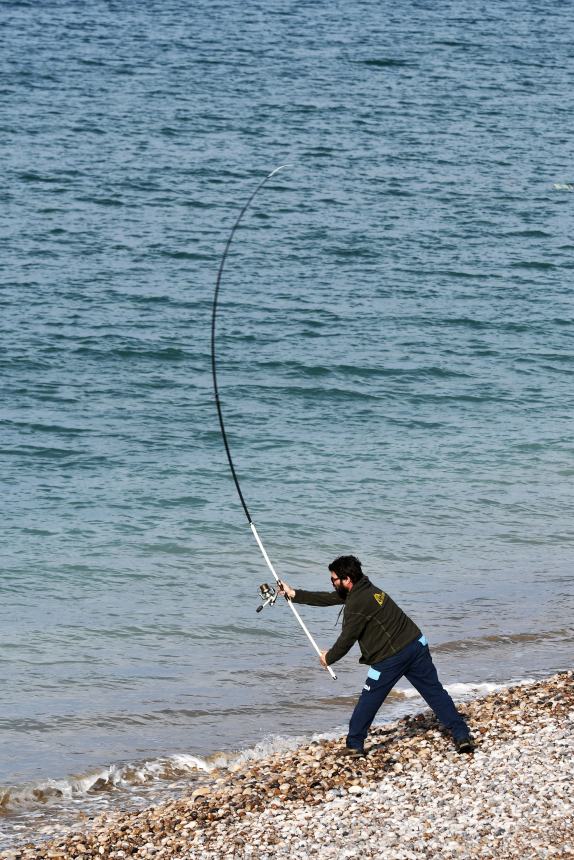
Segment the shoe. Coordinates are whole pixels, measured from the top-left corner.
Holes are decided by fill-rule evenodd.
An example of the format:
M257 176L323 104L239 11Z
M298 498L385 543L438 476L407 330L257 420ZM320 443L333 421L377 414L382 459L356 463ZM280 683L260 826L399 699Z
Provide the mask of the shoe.
M337 751L337 756L342 758L347 757L345 758L357 759L366 757L366 753L364 749L359 749L348 747L347 746Z
M462 754L471 754L475 752L475 746L472 738L470 735L459 739L455 739L455 746L457 753Z

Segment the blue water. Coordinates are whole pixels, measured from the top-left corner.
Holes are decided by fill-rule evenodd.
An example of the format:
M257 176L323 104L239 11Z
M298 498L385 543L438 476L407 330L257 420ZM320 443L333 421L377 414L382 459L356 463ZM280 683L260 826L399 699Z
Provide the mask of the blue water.
M258 195L235 238L225 270L218 323L219 383L229 437L246 501L277 570L295 586L328 587L327 563L340 553L357 553L368 573L425 629L445 683L474 686L548 674L572 666L574 463L573 191L570 124L574 109L574 23L565 6L549 2L452 3L280 2L15 2L0 2L0 153L2 550L0 621L1 733L0 786L11 792L0 820L0 846L38 829L38 805L15 803L17 790L123 763L153 762L179 753L203 757L249 747L267 738L326 732L344 724L364 675L353 652L339 666L336 684L324 673L285 605L255 615L258 585L270 579L235 494L219 433L211 386L209 347L211 305L218 263L236 215L257 183L278 164L289 163ZM337 636L334 612L307 609L302 611L322 647ZM58 796L47 803L50 821L64 804ZM90 791L74 802L89 810Z

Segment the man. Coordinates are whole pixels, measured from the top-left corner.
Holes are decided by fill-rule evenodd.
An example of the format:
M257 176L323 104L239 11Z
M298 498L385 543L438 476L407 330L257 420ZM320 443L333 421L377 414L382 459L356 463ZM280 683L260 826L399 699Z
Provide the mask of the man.
M345 605L341 634L331 649L322 652L320 660L325 667L341 659L357 641L361 651L360 662L370 666L365 685L351 717L345 749L340 754L355 757L365 756L364 743L374 717L395 684L404 676L413 685L453 736L457 751L461 753L473 753L474 747L467 725L439 680L426 639L417 626L384 591L373 585L363 573L360 561L353 555L337 557L329 566L334 592L314 592L294 589L286 583L279 582L279 592L296 603L318 606Z

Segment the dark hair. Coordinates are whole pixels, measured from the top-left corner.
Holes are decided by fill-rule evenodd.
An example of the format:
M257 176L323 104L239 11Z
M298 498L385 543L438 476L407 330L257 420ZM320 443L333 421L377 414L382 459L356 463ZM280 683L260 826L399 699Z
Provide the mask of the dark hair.
M353 584L359 581L363 576L362 568L359 559L352 555L342 556L335 559L329 566L329 571L336 573L338 578L342 580L348 577Z

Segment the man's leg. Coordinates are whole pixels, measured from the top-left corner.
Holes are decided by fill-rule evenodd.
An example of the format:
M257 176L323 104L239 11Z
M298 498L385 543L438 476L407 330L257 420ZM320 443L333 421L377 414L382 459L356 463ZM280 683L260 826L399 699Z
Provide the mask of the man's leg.
M423 645L417 640L418 649L411 662L404 672L406 678L420 694L432 709L441 723L445 725L457 742L469 736L469 730L463 718L457 710L452 699L442 685L431 657L428 645Z
M371 724L379 709L391 690L403 675L406 667L410 662L413 646L409 645L397 654L372 666L369 670L364 687L351 717L346 744L351 749L362 750Z
M391 689L401 677L402 672L395 679L387 681L383 684L375 683L373 679L368 677L350 720L346 744L348 748L362 750L370 727L378 711Z

